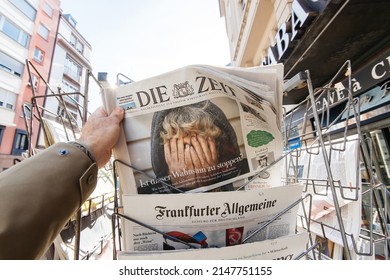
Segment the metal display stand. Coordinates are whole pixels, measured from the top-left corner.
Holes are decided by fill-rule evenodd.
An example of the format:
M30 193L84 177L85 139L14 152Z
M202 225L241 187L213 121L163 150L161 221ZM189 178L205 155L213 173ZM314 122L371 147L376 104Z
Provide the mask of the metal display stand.
M299 183L304 185L303 197L293 205L287 206L285 210L271 219L257 231L260 231L297 204L301 204L302 211L297 218L300 222L301 230L309 232L309 241L306 249L295 259L330 259L322 251L321 242L313 240L314 236L319 236L326 239L328 230L337 232L341 239L339 247L341 254L337 257L329 257L336 259L363 259L367 257L376 258L375 248L381 247L381 258L389 259L389 217L386 195L386 187L378 180L373 167L374 157L370 141L362 132L360 126L360 104L358 98L353 97L351 75L352 71L350 61L347 61L324 88L313 89L309 70L300 73L284 83L285 94L297 87L306 87L308 93L306 99L289 112L285 112L283 118L283 132L285 148L283 156L260 171L258 175L282 160L284 161L284 184ZM352 141L358 141L359 145L361 164L355 162L353 166L361 166L367 178L361 185L351 186L343 185L341 181L335 178L332 168L332 152L336 151L346 153L347 144ZM117 259L117 250L122 251L121 223L128 220L151 229L160 234L164 233L128 216L124 215L119 200L119 181L116 169L116 164L122 164L137 171L142 172L137 168L120 161L114 161L113 175L117 184L115 196L115 213L112 220L113 225L114 239L113 259ZM361 226L360 233L355 234L346 229L343 214L343 205L340 205L339 200L360 203L364 200L364 221L368 222L368 226ZM300 177L298 162L303 153L310 155L320 155L324 169L326 179ZM317 196L326 196L331 198L335 209L332 213L336 219L336 225L311 218L312 202ZM341 85L347 93L343 100L346 104L344 109L337 115L331 114L330 105L317 108L316 103L323 97L329 105L335 90L339 90ZM375 213L379 222L379 229L374 231L373 214ZM321 228L320 234L312 232L311 227L315 225ZM363 221L358 213L352 219L358 219L359 224ZM358 242L365 242L369 246L363 249ZM351 117L343 119L344 114ZM338 81L344 80L345 86ZM245 187L250 181L237 190ZM304 199L310 202L303 203ZM361 180L359 175L356 180Z
M370 140L362 133L360 123L360 104L359 99L352 96L351 65L348 60L340 69L328 84L324 88L313 89L309 71L299 73L285 84L286 94L295 87L305 85L308 92L307 98L292 110L285 114L284 121L284 134L286 150L291 151L291 155L285 165L286 182L299 182L305 185L305 193L311 188L314 196L331 195L334 203L335 213L338 222L336 226L310 219L311 224L319 224L322 229L322 238L329 238L325 232L329 229L339 232L342 240L342 259L362 259L366 257L378 257L373 248L380 246L381 254L380 258L389 259L389 217L385 185L379 181L375 173L374 164L375 158ZM340 181L334 179L334 171L332 171L332 151L346 152L346 144L352 140L358 141L360 149L361 171L365 173L366 180L362 183L362 187L341 185ZM365 203L363 210L365 225L359 220L362 225L360 234L355 235L345 229L342 213L342 208L339 204L340 197L337 193L341 193L341 199L353 202L361 198ZM327 179L321 180L314 178L304 178L299 176L299 167L298 162L303 153L310 155L322 155ZM329 105L335 90L342 90L347 93L343 100L346 104L344 109L337 115L330 111L330 106L324 106L317 108L320 99L326 100ZM375 212L380 226L374 230L373 216ZM358 240L369 245L363 250L359 247ZM346 196L346 191L354 193L352 196ZM359 214L349 218L360 219ZM352 168L359 165L351 163ZM324 189L326 193L318 191ZM342 85L339 81L345 80ZM309 170L312 166L306 166ZM349 116L344 119L345 115Z
M120 203L120 183L117 168L118 165L123 165L126 167L143 173L151 179L155 179L138 168L119 160L114 160L113 165L113 175L116 179L115 198L115 203L114 201L115 209L113 217L112 215L113 247L113 258L114 260L118 259L117 251L122 251L123 245L122 246L123 239L121 227L124 222L129 221L137 224L164 236L167 239L184 244L190 248L196 249L197 247L189 243L175 237L167 234L160 230L139 220L135 219L130 216L123 214L123 207ZM250 235L242 240L242 244L249 243L253 237L268 226L295 207L301 205L304 210L303 212L302 219L306 221L305 224L309 227L310 208L303 204L304 199L311 199L310 194L302 196L302 198L287 206L284 210L270 218L270 219L254 231ZM309 244L310 248L303 250L299 258L309 254L318 246L313 242L310 236L309 238ZM272 164L255 173L257 174L252 177L250 181L253 180L268 170L268 169L274 165ZM159 181L169 188L177 191L183 195L187 195L183 191L165 182ZM239 191L245 187L250 182L248 182L237 188L236 192ZM313 254L313 258L317 257Z
M322 254L319 242L313 240L315 234L310 230L313 225L319 225L322 230L321 237L327 239L328 229L338 232L341 238L342 259L361 259L367 257L375 258L379 254L384 259L389 259L390 245L388 204L385 185L379 180L375 173L375 155L372 150L372 142L361 130L360 124L359 99L352 96L351 65L348 60L325 87L313 89L309 70L300 73L284 83L285 94L289 94L292 89L304 86L308 93L307 98L293 109L283 114L283 132L285 149L283 156L258 172L258 176L279 161L284 161L283 176L284 184L299 183L304 184L304 193L302 198L268 221L258 231L262 230L285 213L295 206L300 205L302 210L296 219L300 221L301 230L309 232L309 242L297 259L322 259ZM25 156L29 157L36 153L31 144L33 126L37 124L42 128L43 135L48 143L48 133L42 124L44 116L51 115L57 122L70 129L73 137L81 130L68 110L65 98L72 98L75 94L80 95L83 100L82 104L73 99L83 125L87 119L88 82L91 76L100 87L100 83L89 71L86 80L86 93L66 93L60 90L53 91L34 66L27 60L27 68L32 86L32 70L45 84L49 93L44 96L37 96L34 87L31 87L33 95L31 105L27 104L23 105L23 113L30 146ZM366 175L361 187L343 185L340 181L336 180L332 168L332 151L346 152L346 146L351 140L359 142L361 167ZM120 203L120 184L117 169L118 163L142 172L137 168L115 159L112 164L112 173L114 185L114 208L112 219L113 259L117 259L117 252L122 250L122 235L121 224L126 220L131 221L160 233L169 239L175 239L159 230L123 214L123 207ZM343 200L354 202L362 200L364 204L362 210L365 223L360 220L360 216L355 217L363 224L358 235L351 233L346 229L339 197ZM312 202L316 197L326 196L331 197L334 204L334 212L337 222L336 226L311 218ZM300 167L298 163L304 153L310 156L321 155L326 179L312 178L305 178L300 175ZM316 107L318 100L324 98L330 103L334 91L339 89L340 79L344 81L344 89L347 93L345 99L345 108L336 116L331 114L330 106ZM42 99L55 98L64 110L65 116L59 115L40 106L38 100ZM74 259L80 258L81 209L76 214ZM117 76L117 85L133 81L125 76ZM369 245L364 249L360 246L361 242ZM245 185L241 186L240 190L250 183L250 179ZM249 242L251 237L247 237L244 242ZM190 249L192 244L186 244ZM351 117L342 118L346 115ZM345 195L348 190L349 195Z

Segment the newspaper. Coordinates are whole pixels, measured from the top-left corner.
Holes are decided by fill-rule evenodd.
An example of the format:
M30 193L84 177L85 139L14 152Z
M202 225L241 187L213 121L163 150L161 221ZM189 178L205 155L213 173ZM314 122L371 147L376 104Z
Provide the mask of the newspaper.
M148 252L141 252L137 251L133 252L126 252L122 251L118 253L118 260L175 260L231 260L293 260L300 256L305 251L309 236L307 232L298 234L281 237L274 239L267 240L245 244L219 248L192 249L182 250L156 251Z
M123 202L124 215L131 219L124 220L124 245L125 251L157 251L199 248L227 247L240 244L244 241L255 242L295 234L297 211L302 192L302 185L297 184L293 185L241 191L181 194L123 195Z
M104 87L102 94L103 104L109 113L116 105L125 108L125 116L121 136L114 150L114 156L118 161L118 173L123 194L139 194L218 191L225 191L235 190L243 186L247 189L269 187L281 185L281 181L279 160L283 152L281 130L283 65L249 68L214 67L205 65L192 65L154 77L114 88Z
M336 193L335 197L340 208L341 217L347 237L348 247L352 248L353 244L352 235L356 241L360 233L362 203L361 192L362 188L360 167L359 152L360 143L358 139L350 139L346 142L333 144L331 149L328 142L326 146L326 151L330 160L329 166L332 175ZM298 169L300 169L298 176L298 180L306 184L304 195L308 193L312 195L312 199L305 199L302 205L311 206L311 217L310 231L316 234L332 241L339 245L343 246L343 243L336 211L334 198L329 183L326 167L321 149L312 149L309 153L303 149L298 160ZM298 212L298 216L303 216L303 210L301 207ZM298 225L304 226L300 221Z

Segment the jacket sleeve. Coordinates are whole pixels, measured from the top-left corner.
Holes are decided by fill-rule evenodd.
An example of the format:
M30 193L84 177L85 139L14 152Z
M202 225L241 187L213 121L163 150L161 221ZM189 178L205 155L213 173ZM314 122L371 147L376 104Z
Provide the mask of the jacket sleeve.
M42 256L70 218L81 205L90 195L96 186L98 168L85 153L70 144L58 143L0 173L0 259L36 259Z

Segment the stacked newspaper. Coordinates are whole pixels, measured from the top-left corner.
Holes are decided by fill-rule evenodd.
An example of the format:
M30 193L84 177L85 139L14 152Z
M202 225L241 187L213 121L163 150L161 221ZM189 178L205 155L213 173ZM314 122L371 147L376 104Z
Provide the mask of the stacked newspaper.
M109 113L116 105L126 109L120 138L114 150L120 184L120 190L124 215L133 222L126 221L124 229L125 250L130 252L143 251L155 252L173 249L190 253L187 246L193 249L206 248L222 248L232 245L240 245L244 238L250 236L258 228L272 220L272 224L252 237L252 242L260 242L285 236L294 236L297 207L292 207L285 216L274 220L272 218L301 198L302 186L281 187L281 162L283 147L281 128L283 65L248 68L216 67L205 65L191 65L165 74L114 88L104 87L102 97L105 108ZM173 239L177 244L170 244ZM263 254L263 258L271 257Z
M124 214L132 221L126 221L124 229L124 244L127 252L122 252L119 256L127 259L141 256L147 259L149 254L162 258L192 258L199 253L197 258L216 259L288 259L292 259L304 252L308 237L305 232L298 237L295 233L298 204L296 202L300 200L302 192L302 185L293 185L256 190L184 194L176 194L162 195L158 194L146 195L123 195ZM176 254L164 254L173 250Z

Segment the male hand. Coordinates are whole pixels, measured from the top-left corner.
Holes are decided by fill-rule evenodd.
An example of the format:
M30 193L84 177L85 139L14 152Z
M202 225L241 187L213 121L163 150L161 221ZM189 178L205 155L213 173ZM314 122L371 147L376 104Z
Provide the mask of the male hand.
M124 117L124 112L123 108L119 107L115 108L109 116L103 108L104 107L100 107L92 114L90 116L81 131L81 135L79 141L87 145L94 157L99 168L103 167L109 160L112 153L112 149L115 145L118 140L120 133L120 124Z

